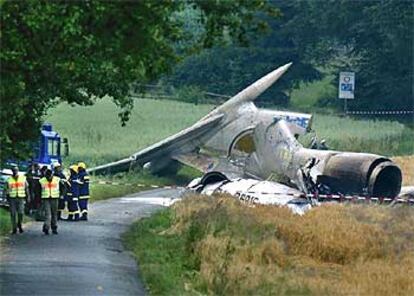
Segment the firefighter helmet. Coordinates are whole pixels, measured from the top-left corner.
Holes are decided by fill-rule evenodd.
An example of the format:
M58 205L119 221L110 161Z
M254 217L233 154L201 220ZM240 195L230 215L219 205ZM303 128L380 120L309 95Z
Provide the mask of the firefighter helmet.
M78 173L78 166L76 165L71 165L69 168L69 169L75 171L73 172Z
M83 162L79 162L78 165L79 168L86 169L86 164Z

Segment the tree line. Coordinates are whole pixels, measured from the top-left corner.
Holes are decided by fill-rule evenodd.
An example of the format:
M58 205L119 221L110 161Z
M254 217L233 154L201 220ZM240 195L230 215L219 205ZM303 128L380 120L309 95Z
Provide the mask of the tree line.
M350 1L346 0L336 1L291 1L280 0L270 2L280 12L277 18L261 17L269 26L266 33L249 37L249 46L234 44L206 49L196 55L189 56L165 79L176 85L187 86L192 85L204 90L226 94L233 94L278 66L293 61L293 66L284 78L262 96L263 100L277 104L288 105L290 91L301 82L312 82L327 74L334 78L331 82L334 86L338 86L339 71L352 71L356 73L357 85L355 92L356 100L350 101L350 107L359 110L413 110L414 99L413 95L414 47L414 2L396 0L372 1ZM324 98L317 103L320 106L339 107L342 102L334 97Z

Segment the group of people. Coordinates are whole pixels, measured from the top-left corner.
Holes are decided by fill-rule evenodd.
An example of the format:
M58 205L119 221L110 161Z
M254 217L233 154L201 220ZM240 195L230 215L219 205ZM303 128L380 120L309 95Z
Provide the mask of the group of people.
M58 234L57 229L57 221L63 219L62 215L67 204L68 212L67 221L73 221L88 220L89 181L89 176L87 172L85 163L81 162L75 165L71 165L69 169L70 176L67 178L63 172L62 167L60 163L53 163L51 169L44 165L41 169L38 163L33 163L25 175L19 173L19 169L16 165L12 169L12 175L7 179L6 186L6 193L10 207L10 213L12 229L12 234L16 234L18 229L20 233L24 232L22 227L25 202L30 213L34 213L36 217L44 221L42 231L48 236L50 228L53 234Z

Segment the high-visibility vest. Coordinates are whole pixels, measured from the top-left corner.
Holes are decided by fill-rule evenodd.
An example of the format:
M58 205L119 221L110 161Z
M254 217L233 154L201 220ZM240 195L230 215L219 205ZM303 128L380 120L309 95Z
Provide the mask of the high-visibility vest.
M26 177L22 175L19 175L16 180L13 176L12 176L7 179L8 187L8 191L10 198L25 198L26 193L25 191Z
M59 186L60 178L54 176L50 182L44 177L39 181L41 185L42 193L42 199L53 198L59 198Z

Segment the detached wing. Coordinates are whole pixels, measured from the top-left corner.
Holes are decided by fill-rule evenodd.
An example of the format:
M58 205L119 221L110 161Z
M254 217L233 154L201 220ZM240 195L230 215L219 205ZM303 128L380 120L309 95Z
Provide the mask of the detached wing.
M132 166L141 165L141 166L150 161L168 158L173 158L172 156L189 153L197 149L202 143L205 138L209 136L209 132L216 126L217 126L224 115L222 114L218 114L196 123L190 127L185 129L150 146L134 154L127 158L114 162L92 168L88 170L89 173L98 174L111 173L115 173L129 170Z

